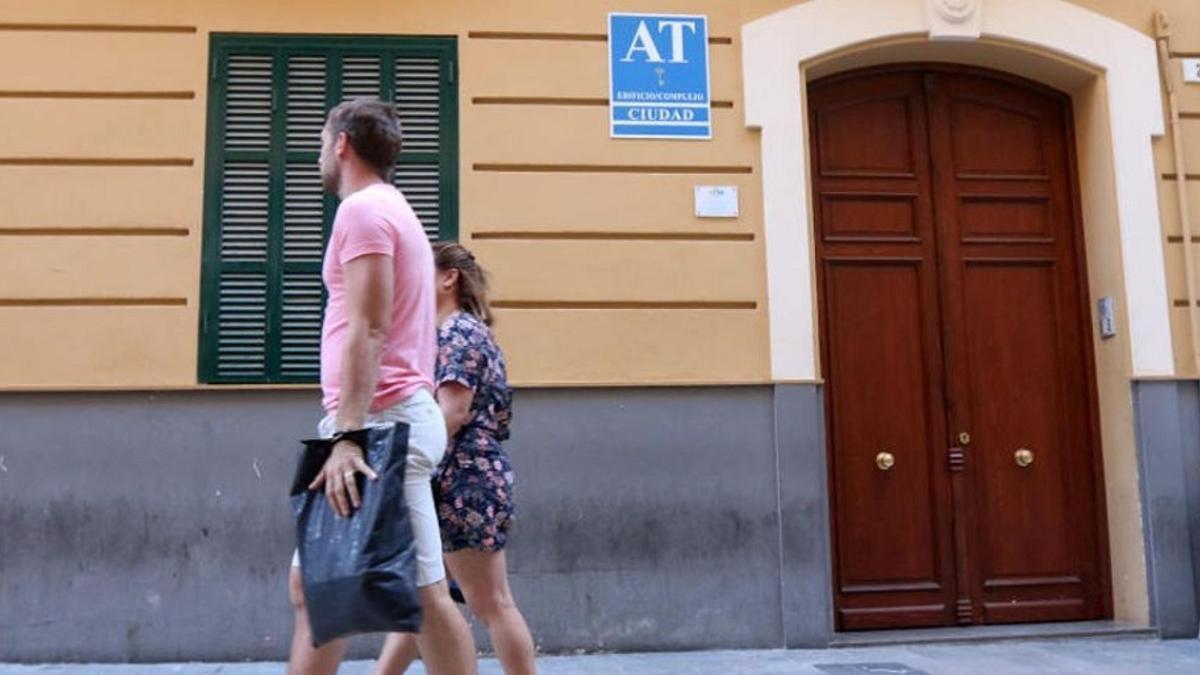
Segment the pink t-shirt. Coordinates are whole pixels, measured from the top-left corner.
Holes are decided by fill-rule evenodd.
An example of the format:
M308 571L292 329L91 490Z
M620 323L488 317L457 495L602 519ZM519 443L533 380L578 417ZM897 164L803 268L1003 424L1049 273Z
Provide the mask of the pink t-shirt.
M323 265L323 279L328 292L321 344L321 380L326 411L335 414L339 404L343 350L349 323L346 315L343 265L363 255L382 254L390 257L394 268L393 320L384 345L377 388L370 411L375 412L395 405L423 388L432 391L436 352L436 307L434 262L431 247L417 217L401 193L389 184L379 183L360 190L342 201L337 211Z

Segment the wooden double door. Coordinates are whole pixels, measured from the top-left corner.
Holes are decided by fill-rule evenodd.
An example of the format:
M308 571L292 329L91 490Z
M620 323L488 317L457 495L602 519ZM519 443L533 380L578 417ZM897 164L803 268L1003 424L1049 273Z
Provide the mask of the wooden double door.
M917 66L862 71L814 82L809 92L812 173L833 521L836 623L841 630L1102 618L1110 612L1090 327L1075 187L1069 101L1057 93L985 71Z

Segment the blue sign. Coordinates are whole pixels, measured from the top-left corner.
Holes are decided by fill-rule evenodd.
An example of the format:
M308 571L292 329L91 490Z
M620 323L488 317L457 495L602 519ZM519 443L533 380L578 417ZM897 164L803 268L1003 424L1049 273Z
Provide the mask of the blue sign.
M611 137L621 138L712 139L707 17L702 15L670 15L611 13L609 17L610 105Z

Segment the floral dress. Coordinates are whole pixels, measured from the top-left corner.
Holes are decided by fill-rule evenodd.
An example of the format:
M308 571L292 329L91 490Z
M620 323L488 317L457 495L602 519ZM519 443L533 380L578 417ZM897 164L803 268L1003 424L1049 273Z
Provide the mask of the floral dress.
M434 483L444 552L466 549L497 551L504 548L514 511L512 502L513 472L510 460L500 443L509 438L512 396L507 380L504 358L488 326L472 314L459 311L447 318L438 330L437 386L455 382L473 391L469 419L452 440Z

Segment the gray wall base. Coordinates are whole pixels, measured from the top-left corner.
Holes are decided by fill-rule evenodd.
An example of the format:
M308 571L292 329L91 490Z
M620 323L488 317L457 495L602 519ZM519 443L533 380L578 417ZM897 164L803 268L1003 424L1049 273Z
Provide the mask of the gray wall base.
M827 646L833 635L832 579L827 481L824 405L822 388L802 385L781 385L776 388L775 406L776 443L779 455L780 511L784 516L781 520L781 547L784 644L792 648Z
M815 386L519 391L511 450L517 470L518 519L509 551L514 590L542 650L648 650L826 645L832 636L821 393ZM320 411L313 393L208 391L158 394L16 394L0 396L0 647L0 661L158 661L283 659L292 628L285 584L294 536L286 498L298 438L311 436ZM379 639L356 640L354 654L372 655Z
M1200 397L1195 382L1138 382L1133 384L1141 490L1151 615L1152 622L1166 638L1196 638L1200 619L1200 590L1196 583L1200 578Z
M833 637L822 389L807 384L772 387L521 390L511 448L518 474L518 519L509 552L514 590L543 651L825 647ZM285 656L292 629L285 584L293 536L286 496L297 439L311 434L320 411L313 393L205 391L156 394L13 394L0 396L0 661L158 661L279 659ZM1200 391L1195 382L1142 382L1134 385L1152 621L1165 637L1196 638L1200 611ZM368 657L378 648L379 638L356 639L352 653Z

